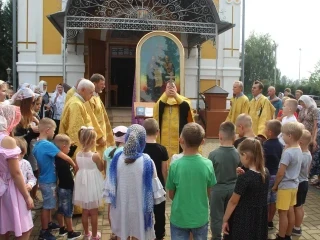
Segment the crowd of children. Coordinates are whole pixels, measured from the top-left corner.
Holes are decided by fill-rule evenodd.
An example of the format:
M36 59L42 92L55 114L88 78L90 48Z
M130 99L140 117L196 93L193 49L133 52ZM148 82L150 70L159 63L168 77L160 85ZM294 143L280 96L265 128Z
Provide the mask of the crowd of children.
M111 239L132 237L134 239L164 239L166 232L166 193L172 201L170 220L171 239L207 239L209 226L211 230L213 240L229 239L236 240L264 240L268 238L268 229L274 228L273 219L277 209L279 214L279 231L276 240L291 239L291 235L301 236L302 231L301 227L304 215L303 207L308 191L308 178L312 160L309 150L312 135L296 120L295 113L298 101L291 99L285 101L281 120L271 120L266 123L265 132L267 140L263 142L254 135L252 128L252 119L246 114L239 115L234 126L230 121L220 124L219 133L220 146L209 154L208 158L203 157L199 150L204 142L205 131L199 124L193 123L186 124L182 130L179 140L183 152L173 155L171 160L165 147L157 143L159 128L157 121L151 118L144 121L143 126L133 125L129 127L119 126L113 129L116 145L106 149L103 156L91 151L96 142L97 134L91 126L84 126L79 129L78 137L81 145L74 162L70 157L71 140L67 135L59 134L55 135L56 122L48 118L34 118L33 125L35 131L39 133L38 137L30 140L29 144L21 137L11 137L11 133L22 117L19 108L11 105L0 105L0 234L8 238L10 232L14 232L18 239L28 239L33 226L31 210L37 205L41 209L41 227L39 239L56 239L51 230L57 230L60 237L66 235L70 239L77 239L84 234L84 239L101 240L101 234L98 230L98 208L103 205L103 198L108 204L108 217L112 232ZM82 218L83 232L74 231L72 222L74 204L83 208ZM44 202L37 200L37 188L38 184ZM57 208L56 223L52 219L52 212ZM34 107L34 111L39 111L40 100ZM29 150L28 160L22 159ZM106 176L105 181L102 174L105 170ZM89 231L89 219L92 227Z

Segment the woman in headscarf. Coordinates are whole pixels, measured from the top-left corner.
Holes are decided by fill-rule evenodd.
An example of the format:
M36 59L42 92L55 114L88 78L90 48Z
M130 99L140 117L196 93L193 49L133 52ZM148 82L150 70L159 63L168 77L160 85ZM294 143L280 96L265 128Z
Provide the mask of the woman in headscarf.
M107 202L111 204L110 211L110 215L112 232L120 239L126 239L130 237L141 240L151 240L155 239L154 225L153 220L153 208L154 204L159 204L165 200L165 192L157 176L155 165L148 155L143 153L146 143L146 130L140 125L134 124L128 128L125 138L126 143L122 152L117 153L111 161L109 173L104 192Z
M53 109L53 119L56 123L56 129L55 133L57 134L59 132L59 128L60 122L61 117L65 102L66 96L66 94L62 85L60 84L58 84L55 91L51 97L50 101L50 105Z
M32 139L37 138L39 134L38 127L31 124L34 120L34 111L33 113L34 97L35 95L33 91L29 88L22 88L12 97L13 105L19 106L21 110L21 120L19 124L17 126L15 130L15 135L23 137L26 141L27 141L28 147ZM29 154L29 147L27 155Z
M43 80L41 80L38 85L39 91L40 89L40 94L42 97L42 104L39 116L40 116L40 120L41 119L45 117L51 117L49 113L50 109L49 100L50 102L50 97L47 91L47 82Z
M1 104L0 107L0 238L9 239L8 232L15 232L16 239L25 240L29 239L30 234L33 227L32 215L30 210L33 208L33 201L28 192L22 174L20 170L18 157L21 151L16 145L15 140L9 136L12 132L14 128L19 122L21 117L19 108L15 106Z
M319 117L319 111L315 102L312 98L306 95L302 95L299 99L299 104L300 104L302 108L299 113L298 117L298 121L302 123L306 129L307 130L311 133L312 137L311 143L312 147L312 152L316 151L317 145L317 133L318 129L317 124Z

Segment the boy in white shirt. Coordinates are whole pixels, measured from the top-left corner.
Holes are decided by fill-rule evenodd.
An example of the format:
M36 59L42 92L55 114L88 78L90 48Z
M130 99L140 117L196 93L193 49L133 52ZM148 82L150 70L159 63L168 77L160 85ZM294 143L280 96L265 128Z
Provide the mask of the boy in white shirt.
M282 119L282 123L281 121L282 126L287 123L290 122L297 122L297 120L294 114L296 112L298 104L297 100L293 99L287 99L284 104L283 109L283 113L284 117ZM282 133L278 136L280 142L284 147L285 145L285 143L282 137Z

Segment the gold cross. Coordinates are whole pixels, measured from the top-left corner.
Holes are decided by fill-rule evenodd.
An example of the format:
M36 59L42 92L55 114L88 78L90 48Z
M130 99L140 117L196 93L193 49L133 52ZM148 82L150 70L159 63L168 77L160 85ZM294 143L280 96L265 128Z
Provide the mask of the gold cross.
M168 80L169 83L173 83L174 80L175 82L175 75L174 77L173 72L170 72L170 76L166 76L165 78L170 80Z
M233 54L234 50L240 50L238 49L233 48L234 46L234 28L230 29L232 30L231 48L225 48L222 50L231 50L231 55L233 58ZM232 6L232 24L234 24L234 6Z

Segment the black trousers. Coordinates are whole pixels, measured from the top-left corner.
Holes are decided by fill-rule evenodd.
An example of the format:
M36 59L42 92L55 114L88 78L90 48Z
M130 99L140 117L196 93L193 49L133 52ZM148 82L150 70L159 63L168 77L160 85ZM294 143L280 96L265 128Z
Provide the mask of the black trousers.
M59 132L60 120L54 119L53 120L55 121L56 125L55 135L57 135Z
M157 205L154 205L155 224L154 227L156 238L157 239L163 239L165 236L165 224L166 220L165 213L166 202L165 201Z

